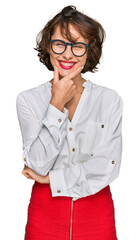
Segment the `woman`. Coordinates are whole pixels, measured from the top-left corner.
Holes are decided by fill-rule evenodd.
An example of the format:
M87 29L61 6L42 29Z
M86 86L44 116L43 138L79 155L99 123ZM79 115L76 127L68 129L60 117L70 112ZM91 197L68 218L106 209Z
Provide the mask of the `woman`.
M54 71L54 76L52 80L31 89L22 92L18 94L16 102L17 106L17 112L23 140L23 159L25 166L22 172L25 177L35 180L32 190L30 201L28 208L28 216L25 233L25 240L76 240L80 239L91 240L117 240L114 206L109 184L118 177L121 162L122 144L122 119L123 101L116 91L109 88L92 83L90 80L85 80L81 74L88 71L95 72L102 53L102 46L105 36L105 32L100 23L76 10L75 6L67 6L53 18L49 21L38 35L36 49L40 60L49 70Z

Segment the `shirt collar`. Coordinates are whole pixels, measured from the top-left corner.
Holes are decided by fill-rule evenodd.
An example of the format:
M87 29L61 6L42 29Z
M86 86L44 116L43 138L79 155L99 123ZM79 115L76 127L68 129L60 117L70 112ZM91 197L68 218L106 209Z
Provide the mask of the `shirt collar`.
M86 80L82 85L83 87L90 86L90 80Z

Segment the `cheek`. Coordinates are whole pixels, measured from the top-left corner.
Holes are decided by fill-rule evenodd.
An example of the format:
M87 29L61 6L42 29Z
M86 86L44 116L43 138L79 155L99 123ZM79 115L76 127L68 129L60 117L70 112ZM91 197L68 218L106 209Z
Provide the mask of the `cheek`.
M54 65L56 61L56 56L54 54L50 54L50 61L52 65Z
M87 59L87 55L86 55L82 57L81 61L84 66L85 64Z

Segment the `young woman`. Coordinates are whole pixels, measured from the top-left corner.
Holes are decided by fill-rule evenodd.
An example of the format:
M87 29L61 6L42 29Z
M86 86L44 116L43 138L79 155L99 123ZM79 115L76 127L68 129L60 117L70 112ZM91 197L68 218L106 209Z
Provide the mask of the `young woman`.
M93 74L96 70L102 53L102 47L105 36L105 32L101 24L97 21L85 15L79 11L73 6L67 6L46 24L37 37L37 44L36 49L40 60L50 71L54 71L54 77L49 81L36 87L30 89L19 93L16 100L17 112L23 140L23 154L24 168L22 172L25 177L35 180L32 189L30 201L28 208L28 217L25 232L25 240L117 240L114 206L109 184L118 177L121 162L122 146L122 119L123 103L122 99L115 90L95 84L90 80L85 80L81 74L91 70Z

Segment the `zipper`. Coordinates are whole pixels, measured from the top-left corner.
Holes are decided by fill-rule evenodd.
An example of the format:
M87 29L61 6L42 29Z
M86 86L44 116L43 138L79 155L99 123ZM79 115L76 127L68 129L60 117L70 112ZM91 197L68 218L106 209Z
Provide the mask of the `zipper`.
M70 227L70 240L72 239L72 221L73 207L73 199L72 197L71 206L71 214Z

